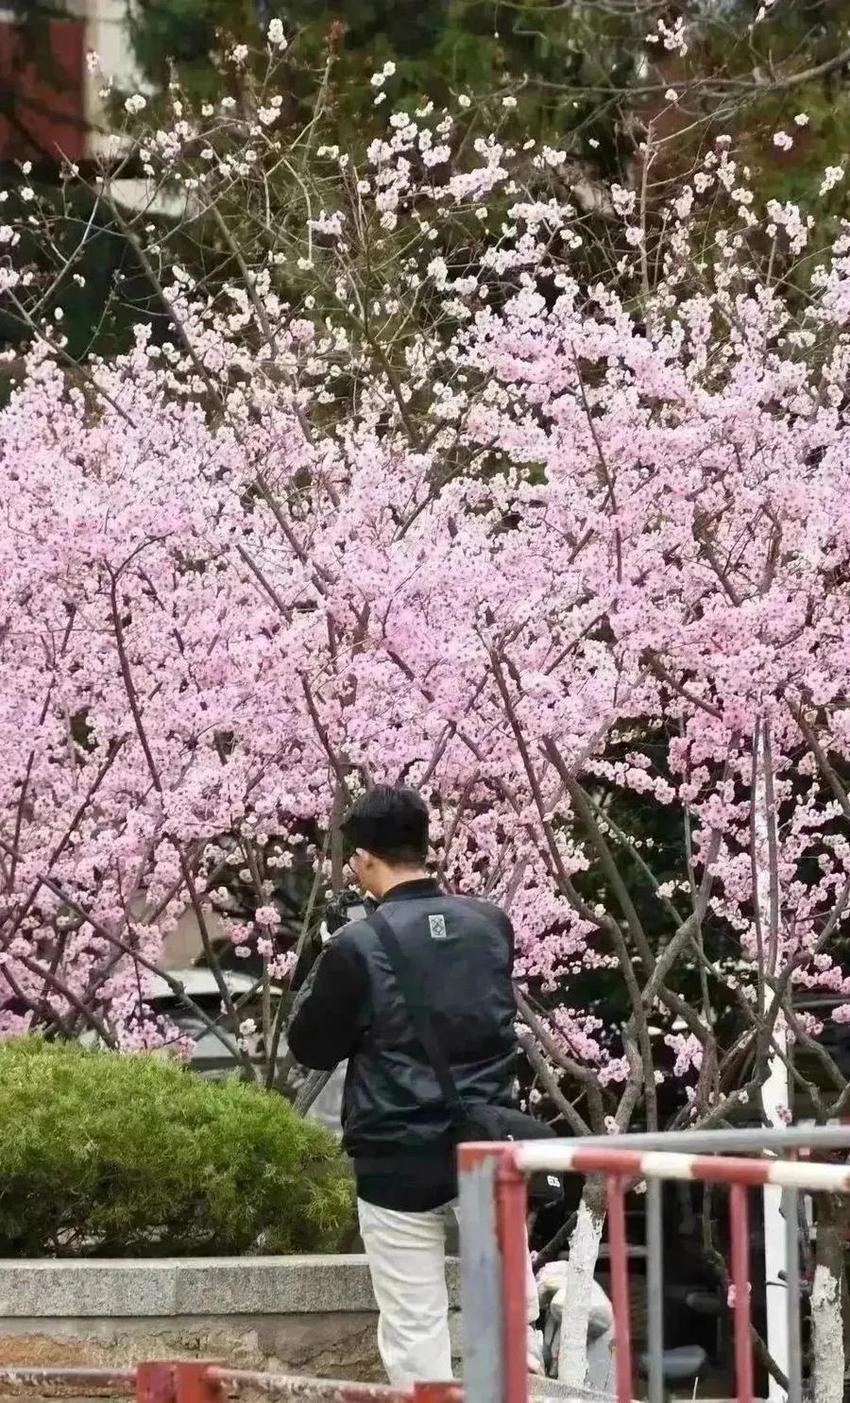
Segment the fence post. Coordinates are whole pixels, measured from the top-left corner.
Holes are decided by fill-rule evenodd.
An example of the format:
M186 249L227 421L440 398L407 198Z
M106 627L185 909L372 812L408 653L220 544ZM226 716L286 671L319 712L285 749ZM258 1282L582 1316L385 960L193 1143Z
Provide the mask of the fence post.
M615 1368L617 1403L630 1403L632 1396L632 1375L631 1334L628 1267L628 1248L624 1200L625 1180L619 1175L609 1173L607 1185L608 1209L608 1225L614 1334Z
M503 1362L503 1309L501 1264L498 1243L496 1209L496 1176L500 1154L499 1148L490 1144L461 1144L458 1152L461 1265L464 1403L504 1403Z
M174 1403L222 1403L224 1392L221 1383L209 1373L214 1366L212 1361L184 1361L177 1362L174 1366L175 1385Z
M734 1333L737 1403L753 1403L753 1353L750 1326L751 1321L749 1260L750 1254L747 1184L733 1181L730 1190L731 1275L734 1292Z
M787 1327L789 1344L788 1393L788 1403L802 1403L802 1351L801 1328L799 1196L795 1189L783 1189L783 1208L785 1223L787 1271L786 1285Z
M664 1349L663 1268L663 1180L649 1179L646 1183L646 1233L648 1305L649 1403L664 1403L663 1353Z
M135 1373L135 1393L136 1403L175 1403L175 1363L168 1361L146 1361L138 1364Z
M527 1260L528 1248L527 1225L527 1190L525 1178L517 1166L512 1148L503 1147L496 1172L496 1215L502 1274L503 1381L504 1403L528 1403L528 1377Z

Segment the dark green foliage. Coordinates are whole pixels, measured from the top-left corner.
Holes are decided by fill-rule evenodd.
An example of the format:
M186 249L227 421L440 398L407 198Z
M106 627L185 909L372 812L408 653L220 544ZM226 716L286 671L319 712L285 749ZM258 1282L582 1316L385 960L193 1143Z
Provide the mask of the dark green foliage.
M298 1116L282 1098L232 1081L212 1084L168 1060L146 1054L123 1056L25 1038L0 1044L0 1256L169 1256L334 1250L351 1222L352 1194L347 1168L335 1141L323 1128Z
M221 87L215 58L232 40L261 45L263 28L272 15L282 18L296 69L295 88L304 103L302 119L308 116L315 86L301 82L304 71L320 75L329 61L326 116L337 122L339 138L351 142L352 126L362 140L385 125L385 114L377 113L369 76L389 58L397 65L391 93L394 103L411 104L426 97L441 105L461 93L478 94L518 90L523 127L558 140L575 129L583 142L588 111L612 129L620 86L632 81L639 52L633 21L580 7L553 6L546 0L506 6L493 0L422 0L415 4L389 0L341 0L259 4L256 0L139 0L131 9L131 31L137 59L145 75L160 87L167 83L171 60L182 87L196 101ZM593 102L577 102L574 97L584 84L594 86Z
M176 67L183 82L196 98L215 90L218 84L218 76L211 57L224 38L249 36L256 42L259 32L254 7L249 0L142 0L128 9L128 20L136 57L144 73L159 86L167 85L172 62Z

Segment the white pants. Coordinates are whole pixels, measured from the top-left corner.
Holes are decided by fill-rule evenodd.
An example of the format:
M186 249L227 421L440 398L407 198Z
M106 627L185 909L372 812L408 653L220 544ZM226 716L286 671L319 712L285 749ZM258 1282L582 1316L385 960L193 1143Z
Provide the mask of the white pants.
M404 1212L382 1208L358 1199L359 1224L369 1266L373 1289L379 1311L378 1347L390 1384L401 1386L430 1381L446 1381L452 1378L448 1293L445 1274L445 1232L451 1214L456 1212L455 1204L424 1212ZM530 1255L527 1259L527 1317L530 1323L536 1320L540 1309Z

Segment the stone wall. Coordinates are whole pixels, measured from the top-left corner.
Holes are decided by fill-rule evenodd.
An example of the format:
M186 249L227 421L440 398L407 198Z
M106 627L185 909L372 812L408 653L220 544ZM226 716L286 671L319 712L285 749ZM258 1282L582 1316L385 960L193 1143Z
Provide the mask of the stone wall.
M209 1358L237 1367L362 1380L383 1378L376 1347L376 1309L363 1256L315 1256L290 1257L91 1261L20 1260L0 1262L0 1365L26 1364L129 1365L141 1359L181 1357ZM457 1302L457 1268L449 1263L452 1302ZM93 1392L90 1384L64 1388L64 1394Z

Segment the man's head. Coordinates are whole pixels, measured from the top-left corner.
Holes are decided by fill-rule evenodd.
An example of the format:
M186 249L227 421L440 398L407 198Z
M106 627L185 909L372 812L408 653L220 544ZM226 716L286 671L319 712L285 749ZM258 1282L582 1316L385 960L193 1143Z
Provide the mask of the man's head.
M349 863L359 883L373 896L379 898L400 882L425 876L428 845L428 812L426 804L414 790L376 785L355 801L342 822L342 830L349 853Z

